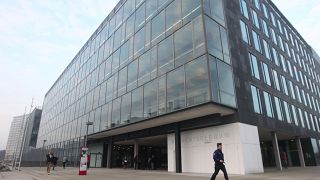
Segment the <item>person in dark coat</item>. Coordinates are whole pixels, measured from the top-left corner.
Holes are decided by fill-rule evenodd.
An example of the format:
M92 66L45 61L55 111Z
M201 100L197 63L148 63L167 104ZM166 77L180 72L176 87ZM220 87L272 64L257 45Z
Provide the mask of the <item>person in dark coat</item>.
M50 151L46 156L47 168L47 172L49 176L50 174L51 167L53 160L53 155Z
M225 163L224 160L224 154L222 152L222 143L217 143L217 150L215 150L213 154L213 158L215 162L215 171L212 176L211 179L212 180L214 180L221 169L224 174L224 176L225 180L228 180L228 176L224 163Z
M57 164L58 158L59 157L55 157L53 154L52 161L52 168L54 171Z

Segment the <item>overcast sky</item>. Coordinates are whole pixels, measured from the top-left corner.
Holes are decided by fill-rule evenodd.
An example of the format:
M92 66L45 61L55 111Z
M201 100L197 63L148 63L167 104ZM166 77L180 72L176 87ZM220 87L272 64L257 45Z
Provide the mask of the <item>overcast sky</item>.
M25 106L29 107L33 97L36 106L42 106L43 98L45 94L74 56L90 36L116 4L118 0L79 0L75 1L65 0L1 0L0 5L0 121L1 125L0 132L0 150L5 148L12 117L23 114ZM320 2L317 0L272 0L306 40L320 54L320 14Z

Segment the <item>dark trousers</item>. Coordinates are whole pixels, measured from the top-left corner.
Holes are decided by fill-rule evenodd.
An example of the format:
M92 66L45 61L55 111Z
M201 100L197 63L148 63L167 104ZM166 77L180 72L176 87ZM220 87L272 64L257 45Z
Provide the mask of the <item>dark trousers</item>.
M226 169L224 164L220 163L216 163L215 166L215 171L212 176L211 179L211 180L215 180L217 175L218 174L221 169L224 174L224 176L225 180L229 180L228 177Z

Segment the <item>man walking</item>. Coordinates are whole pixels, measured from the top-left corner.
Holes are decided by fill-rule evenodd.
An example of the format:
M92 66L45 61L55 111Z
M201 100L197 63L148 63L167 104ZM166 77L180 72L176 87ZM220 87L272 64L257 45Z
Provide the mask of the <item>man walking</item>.
M47 172L49 176L50 174L51 167L53 160L53 156L51 152L51 150L46 156L47 168Z
M217 150L215 150L213 154L213 158L215 162L215 171L212 176L211 179L212 180L214 180L221 169L224 174L224 176L225 180L228 180L228 177L226 169L224 163L224 154L222 152L222 143L217 143Z
M63 159L63 169L65 169L66 165L66 164L68 160L66 156L64 156Z

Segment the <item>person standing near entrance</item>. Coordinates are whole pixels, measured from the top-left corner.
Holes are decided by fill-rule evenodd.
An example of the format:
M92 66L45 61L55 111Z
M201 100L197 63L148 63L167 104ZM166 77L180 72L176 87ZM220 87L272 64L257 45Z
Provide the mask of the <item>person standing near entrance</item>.
M50 174L51 167L53 160L53 155L50 151L46 156L47 168L47 172L49 176Z
M287 155L285 151L283 151L282 153L282 157L281 155L283 165L287 170L288 167L288 159Z
M66 156L64 156L63 159L63 169L65 169L66 165L66 164L68 160Z
M213 158L215 162L215 171L212 176L211 179L212 180L214 180L221 169L224 174L224 176L225 180L228 180L228 176L224 163L225 163L224 160L224 155L222 151L222 143L217 143L217 150L215 150L213 154Z

